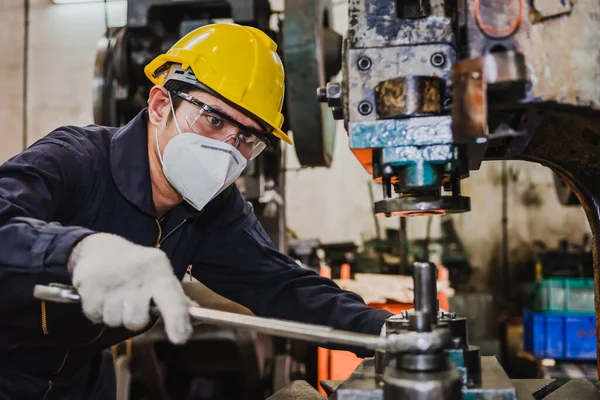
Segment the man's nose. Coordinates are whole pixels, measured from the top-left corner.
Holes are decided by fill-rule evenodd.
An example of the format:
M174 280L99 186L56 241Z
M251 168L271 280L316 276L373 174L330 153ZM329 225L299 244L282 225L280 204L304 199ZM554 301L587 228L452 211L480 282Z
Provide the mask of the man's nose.
M233 134L235 135L231 135L224 139L223 142L228 144L232 146L237 148L237 147L239 143L239 135L237 134Z

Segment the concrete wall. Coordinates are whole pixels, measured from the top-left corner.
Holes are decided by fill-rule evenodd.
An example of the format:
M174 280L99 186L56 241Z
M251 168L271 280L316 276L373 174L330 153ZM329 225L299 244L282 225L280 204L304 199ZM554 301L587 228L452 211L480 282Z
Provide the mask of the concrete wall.
M0 98L0 120L3 126L0 130L0 160L5 160L23 148L23 89L24 81L23 77L24 47L24 14L23 2L19 0L3 0L0 4L0 37L1 43L0 48L3 54L0 58L0 72L2 76L2 94Z
M61 125L70 124L78 125L92 123L91 83L97 42L105 30L104 3L62 4L53 4L48 0L31 0L31 5L28 80L28 126L27 139L29 144ZM112 1L107 4L109 24L115 26L125 25L125 1Z
M92 122L91 81L97 41L104 31L103 3L91 3L72 5L54 5L48 0L31 0L27 80L27 132L23 133L23 85L24 13L22 0L3 0L0 4L0 37L4 56L0 58L0 71L3 77L3 94L0 98L0 116L4 126L0 131L0 159L4 160L22 149L23 143L29 144L56 127L65 124L86 124ZM297 170L298 163L293 149L287 148L287 194L288 226L302 238L318 238L324 242L343 241L360 241L375 236L375 226L368 186L372 184L376 199L381 198L381 188L374 183L348 150L347 136L340 123L338 127L333 165L330 169L315 169ZM509 189L509 242L513 257L531 247L533 241L542 240L552 247L560 237L578 238L589 229L583 213L579 208L566 208L559 205L554 194L550 171L540 166L511 162ZM474 264L485 271L498 260L501 232L501 204L500 163L488 163L463 183L464 194L472 196L473 212L453 217ZM125 23L125 1L109 2L109 19L111 25L117 26ZM334 28L342 33L347 27L346 4L338 3L334 10ZM409 219L409 238L423 237L425 233L425 219ZM379 218L382 227L398 227L398 219ZM439 235L439 221L436 217L432 232L433 236ZM272 1L275 9L282 9L282 0Z

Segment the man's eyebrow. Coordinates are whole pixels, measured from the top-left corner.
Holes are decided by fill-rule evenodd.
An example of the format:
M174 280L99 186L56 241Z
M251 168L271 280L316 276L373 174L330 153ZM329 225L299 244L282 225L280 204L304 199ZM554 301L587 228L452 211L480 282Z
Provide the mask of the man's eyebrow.
M258 128L251 126L243 124L224 110L222 106L218 105L211 105L207 103L204 104L206 104L213 109L219 112L224 115L228 118L232 120L237 122L238 124L247 128L248 128L259 131L263 129L264 129L261 125L256 122L257 121L252 120L258 127Z

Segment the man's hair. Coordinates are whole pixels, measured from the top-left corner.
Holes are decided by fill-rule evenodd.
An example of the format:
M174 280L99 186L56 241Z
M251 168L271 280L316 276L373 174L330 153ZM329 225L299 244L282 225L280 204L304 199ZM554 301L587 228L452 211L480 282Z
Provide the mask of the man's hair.
M188 93L194 90L199 90L197 87L189 83L175 80L169 80L163 85L165 89L171 93L171 99L173 106L173 110L177 110L183 99L173 94L173 92L179 92ZM170 112L167 118L167 123L169 123L174 116Z

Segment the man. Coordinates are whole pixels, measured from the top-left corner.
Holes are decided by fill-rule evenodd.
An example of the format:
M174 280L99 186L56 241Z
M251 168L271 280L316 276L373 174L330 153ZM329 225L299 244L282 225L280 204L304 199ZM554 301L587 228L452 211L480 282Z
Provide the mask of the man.
M341 329L378 334L389 312L369 309L358 295L340 290L334 283L296 265L291 259L277 252L233 182L239 176L249 160L257 156L274 137L292 143L281 129L285 74L273 40L255 28L226 24L204 26L190 33L146 67L145 72L154 85L149 94L148 107L123 128L65 126L54 131L0 167L0 314L0 399L109 399L114 397L114 373L108 348L151 327L155 320L148 311L152 300L160 309L170 341L184 344L192 331L187 311L190 300L185 296L180 283L190 264L192 275L218 293L245 306L258 315L326 325ZM55 282L73 284L81 294L82 306L41 302L32 297L34 285Z

